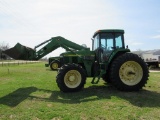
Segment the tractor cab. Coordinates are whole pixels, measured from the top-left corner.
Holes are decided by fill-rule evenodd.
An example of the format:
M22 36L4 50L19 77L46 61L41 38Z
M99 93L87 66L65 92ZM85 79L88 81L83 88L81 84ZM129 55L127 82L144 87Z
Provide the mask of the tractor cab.
M103 62L107 61L110 56L112 52L118 49L125 49L124 40L124 38L123 33L124 35L124 30L117 30L107 29L105 30L98 30L93 36L92 46L92 50L95 51L96 55L96 58L98 62Z

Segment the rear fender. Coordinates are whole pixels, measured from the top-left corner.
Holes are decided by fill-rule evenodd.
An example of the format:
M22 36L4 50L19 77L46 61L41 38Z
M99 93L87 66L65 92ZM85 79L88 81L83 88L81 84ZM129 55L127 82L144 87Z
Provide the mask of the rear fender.
M107 62L107 70L111 64L114 60L115 59L119 56L127 52L131 52L130 51L129 49L118 49L114 51L113 51L110 56Z

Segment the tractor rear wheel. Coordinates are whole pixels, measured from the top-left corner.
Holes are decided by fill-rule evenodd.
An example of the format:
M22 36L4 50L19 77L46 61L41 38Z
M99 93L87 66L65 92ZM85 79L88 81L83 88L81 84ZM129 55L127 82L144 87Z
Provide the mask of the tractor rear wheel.
M60 66L60 65L59 61L52 61L50 64L50 68L53 70L57 70Z
M109 77L108 73L107 73L103 75L102 78L106 83L110 84L111 82L110 78ZM107 72L109 72L108 70Z
M110 76L112 84L118 89L124 91L137 91L143 88L147 82L149 75L148 68L146 64L138 55L130 53L126 53L118 57L112 62L110 72Z
M86 79L86 74L84 70L80 65L74 64L67 64L63 66L59 69L56 79L57 84L61 91L66 92L73 92L81 90L84 86Z

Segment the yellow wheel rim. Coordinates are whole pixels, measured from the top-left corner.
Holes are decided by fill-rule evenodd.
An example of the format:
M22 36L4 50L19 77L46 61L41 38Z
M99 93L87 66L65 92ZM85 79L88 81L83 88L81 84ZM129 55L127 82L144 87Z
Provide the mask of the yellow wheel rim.
M119 72L120 78L124 84L131 86L135 85L140 82L143 76L143 71L141 65L134 61L128 61L123 64L122 65L120 68Z
M52 66L53 69L58 69L58 63L53 63Z
M64 82L67 87L71 88L75 88L79 86L81 82L81 80L82 78L80 73L76 70L71 70L67 72L64 77Z

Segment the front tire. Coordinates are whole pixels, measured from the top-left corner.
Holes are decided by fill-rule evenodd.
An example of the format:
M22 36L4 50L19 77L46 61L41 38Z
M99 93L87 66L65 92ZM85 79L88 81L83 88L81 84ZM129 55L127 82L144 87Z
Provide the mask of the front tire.
M86 79L86 74L84 70L80 65L74 64L67 64L63 66L59 69L56 79L57 84L60 90L64 92L73 92L81 90L84 86Z
M57 71L60 66L60 62L58 61L52 61L50 64L50 66L51 70L55 71L56 69Z
M126 53L116 58L111 65L110 77L111 79L112 84L118 89L124 91L137 91L141 89L147 82L149 74L147 65L146 64L138 55L130 53Z

